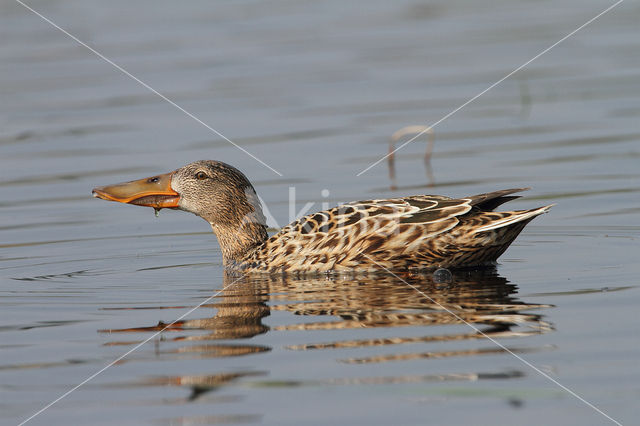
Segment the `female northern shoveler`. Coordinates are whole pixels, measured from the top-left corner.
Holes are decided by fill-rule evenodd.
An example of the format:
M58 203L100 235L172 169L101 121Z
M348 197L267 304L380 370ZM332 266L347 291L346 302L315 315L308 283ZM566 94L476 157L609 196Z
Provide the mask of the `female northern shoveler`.
M130 182L93 189L93 197L156 208L174 208L192 212L210 223L221 247L225 267L232 270L272 272L305 272L400 270L471 267L493 262L503 253L530 220L548 210L551 205L529 210L502 212L492 212L497 206L518 197L509 195L528 188L508 189L456 199L435 195L421 195L399 198L353 202L303 217L285 227L270 238L267 233L266 221L254 188L242 172L231 166L218 161L197 161L170 173Z

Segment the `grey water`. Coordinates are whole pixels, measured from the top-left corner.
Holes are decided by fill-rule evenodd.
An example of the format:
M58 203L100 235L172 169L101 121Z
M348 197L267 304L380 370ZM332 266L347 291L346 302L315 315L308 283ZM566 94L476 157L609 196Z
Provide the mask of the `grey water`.
M433 124L613 4L605 1L442 1L292 2L288 1L168 2L28 1L28 5L249 152L251 157L16 2L7 0L0 7L0 424L19 424L114 361L120 360L30 420L28 424L255 424L596 424L635 423L640 395L640 341L638 332L640 211L640 4L626 0L434 127L435 144L429 168L423 161L427 137L418 138L395 153L392 180L387 159L360 173L388 153L390 135L404 126ZM292 216L348 201L425 193L460 196L513 187L533 188L509 206L516 209L556 203L550 212L531 222L494 269L454 273L451 282L441 282L429 275L319 278L249 277L230 282L223 272L220 250L208 224L190 214L163 210L156 219L153 210L92 199L92 187L164 173L198 159L222 160L242 170L254 184L270 214L273 227L286 225Z

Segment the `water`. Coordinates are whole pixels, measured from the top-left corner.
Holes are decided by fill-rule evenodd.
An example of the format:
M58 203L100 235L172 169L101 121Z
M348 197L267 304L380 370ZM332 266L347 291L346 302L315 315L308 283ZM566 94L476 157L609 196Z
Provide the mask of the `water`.
M610 5L606 2L369 2L365 4L266 2L159 4L155 2L33 1L30 5L225 135L283 175L272 172L13 1L0 4L0 124L0 417L5 424L19 423L142 342L149 341L32 420L29 424L213 424L217 423L310 424L608 424L606 418L509 353L508 349L620 422L630 424L637 418L640 349L637 332L640 159L640 70L637 3L625 2L437 126L431 172L422 163L427 138L419 138L395 154L395 182L390 181L386 160L356 177L387 152L389 136L404 125L432 124ZM425 193L461 196L509 187L532 186L525 198L509 203L519 209L557 202L551 212L531 222L494 271L454 275L452 283L436 282L429 276L310 279L224 279L219 248L206 223L187 214L120 205L90 198L93 187L170 171L191 161L207 158L225 161L243 170L255 185L276 225L283 226L309 202L311 211L350 200ZM204 301L203 305L156 336L159 330ZM505 347L482 337L478 329Z

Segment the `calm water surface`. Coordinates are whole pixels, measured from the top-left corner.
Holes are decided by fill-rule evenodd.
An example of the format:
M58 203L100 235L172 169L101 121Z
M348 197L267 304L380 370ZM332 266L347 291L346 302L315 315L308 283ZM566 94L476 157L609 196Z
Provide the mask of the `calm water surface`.
M625 2L436 127L431 171L423 165L424 137L397 152L395 182L390 181L386 161L355 176L387 152L389 135L405 125L433 123L613 3L600 1L476 2L191 2L187 3L67 1L31 1L30 5L251 152L283 175L279 176L197 123L12 0L0 4L0 373L0 422L16 425L145 340L149 341L32 420L30 424L475 424L612 424L609 420L506 351L511 351L623 424L637 422L640 393L640 343L638 335L640 206L640 8L637 2ZM207 158L225 161L243 170L254 183L277 227L284 225L311 202L310 211L352 200L425 193L461 196L509 187L532 186L526 197L511 203L515 209L557 203L550 213L533 221L493 270L455 273L453 283L437 283L430 275L315 278L224 278L219 247L206 222L181 212L163 211L156 220L150 210L91 199L90 188L172 170L188 162ZM160 330L205 300L205 304L157 335ZM503 347L477 333L479 329Z

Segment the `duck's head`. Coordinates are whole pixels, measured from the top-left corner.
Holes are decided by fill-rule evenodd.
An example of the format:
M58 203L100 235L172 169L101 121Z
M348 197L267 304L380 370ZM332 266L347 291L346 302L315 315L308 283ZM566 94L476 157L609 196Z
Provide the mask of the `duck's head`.
M94 188L92 194L97 198L159 209L166 208L179 209L193 213L209 222L220 241L224 255L226 245L230 256L234 238L243 246L266 238L265 219L255 190L244 174L230 165L216 161L206 160L191 163L172 172L129 182Z

